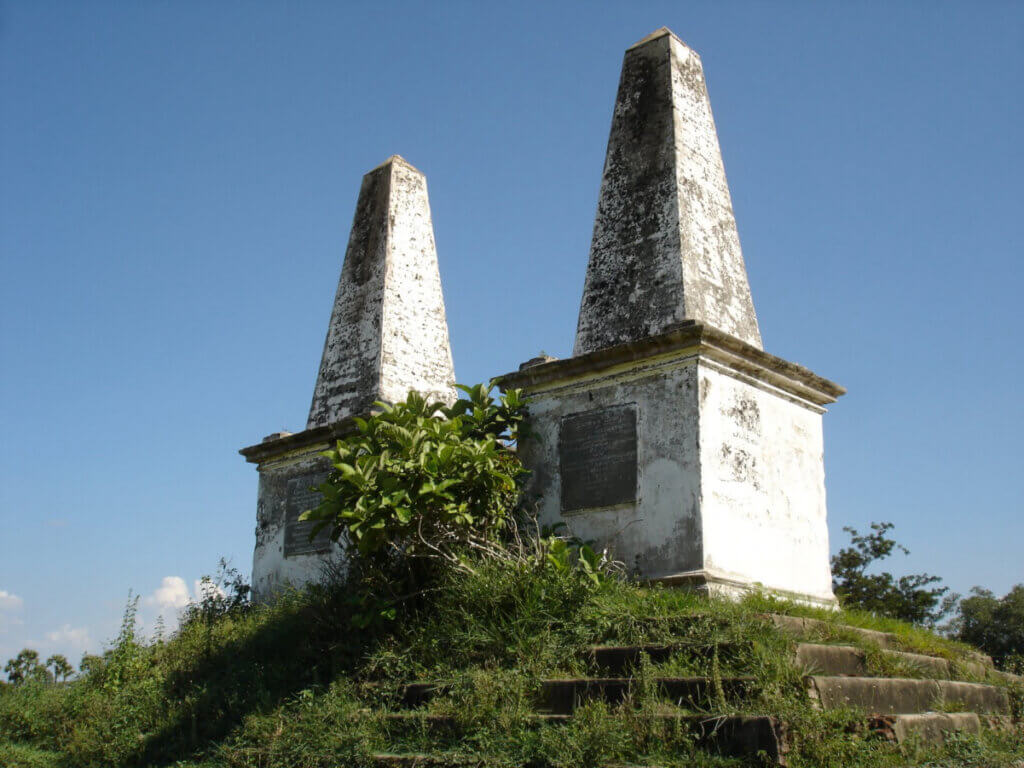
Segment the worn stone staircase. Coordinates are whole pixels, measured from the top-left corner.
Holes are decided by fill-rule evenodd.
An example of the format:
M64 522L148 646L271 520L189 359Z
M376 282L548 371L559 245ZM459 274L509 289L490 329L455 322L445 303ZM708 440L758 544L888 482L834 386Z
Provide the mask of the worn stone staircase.
M1024 735L1024 726L1015 714L1005 686L992 683L1006 681L1024 686L1024 679L996 671L988 657L975 653L957 661L899 650L899 640L888 633L843 626L843 635L858 638L861 646L821 641L833 633L834 625L814 619L767 614L762 618L795 640L793 662L802 673L805 690L811 704L822 711L853 708L864 713L867 727L883 738L902 743L910 739L940 745L951 732L980 733L983 728L1011 729ZM776 765L786 765L790 742L786 721L772 714L709 714L716 709L738 711L756 692L755 676L658 676L657 667L680 653L728 656L729 645L702 646L683 641L676 643L595 646L589 649L587 663L595 676L542 680L536 700L534 719L538 726L568 722L582 703L599 698L612 706L626 704L640 685L655 693L664 706L655 716L686 730L700 748L725 757L755 757ZM405 686L399 693L399 707L384 717L396 734L408 729L427 730L442 737L458 736L459 727L453 718L423 710L436 697L446 695L452 686L443 682L416 682ZM376 764L383 766L459 765L456 755L376 754ZM876 653L884 668L906 672L907 676L890 676L873 673L870 655ZM476 756L465 765L483 765Z
M846 633L859 635L869 644L877 647L881 656L893 665L915 672L916 677L888 677L871 675L864 649L855 646L800 642L796 646L795 662L808 673L804 678L811 701L824 710L854 706L868 713L871 727L885 737L901 742L914 736L928 743L941 743L949 732L980 733L982 727L1020 729L1020 723L1014 721L1009 694L1004 688L980 681L997 677L1024 683L1022 679L995 670L989 657L976 653L954 663L944 658L900 651L895 635L845 626ZM773 615L768 617L778 628L798 638L823 630L823 622L812 619Z

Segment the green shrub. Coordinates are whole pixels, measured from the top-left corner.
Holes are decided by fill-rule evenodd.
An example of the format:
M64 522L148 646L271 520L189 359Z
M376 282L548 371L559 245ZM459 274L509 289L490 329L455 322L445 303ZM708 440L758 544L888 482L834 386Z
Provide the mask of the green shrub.
M509 444L515 441L525 407L517 390L505 392L496 403L485 386L459 387L469 396L448 407L411 392L406 401L391 405L379 403L380 412L366 419L356 419L357 433L338 441L335 448L325 453L334 468L326 482L318 488L324 499L316 509L305 512L302 519L315 520L314 533L328 526L332 540L342 540L363 559L428 558L455 564L463 563L468 549L491 550L508 521L518 498L517 481L525 471Z

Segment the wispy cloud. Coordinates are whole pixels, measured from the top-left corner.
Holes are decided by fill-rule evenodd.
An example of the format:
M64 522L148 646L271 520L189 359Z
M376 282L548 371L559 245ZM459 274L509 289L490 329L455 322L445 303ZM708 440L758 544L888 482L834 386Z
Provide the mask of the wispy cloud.
M25 602L19 597L5 590L0 589L0 635L8 632L10 627L23 625L23 621L18 617L10 614L21 610Z
M46 638L48 642L57 647L76 651L82 654L94 644L87 628L83 627L73 627L68 623L58 629L47 633Z
M5 590L0 589L0 611L9 611L18 610L23 606L24 602L21 598Z

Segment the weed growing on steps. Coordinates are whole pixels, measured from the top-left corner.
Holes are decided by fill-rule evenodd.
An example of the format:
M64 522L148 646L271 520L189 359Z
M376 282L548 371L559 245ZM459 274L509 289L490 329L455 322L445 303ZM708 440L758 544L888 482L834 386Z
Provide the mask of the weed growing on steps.
M0 695L0 764L8 768L90 768L94 766L190 766L194 768L248 768L370 765L375 752L443 753L465 765L537 767L621 764L718 768L759 765L759 759L726 759L699 748L689 731L668 715L773 714L790 725L793 768L930 765L1007 766L1024 758L1018 735L987 732L981 737L959 736L941 751L884 743L866 730L864 712L818 712L811 707L792 657L795 642L762 618L765 612L790 612L825 619L830 640L866 646L863 637L842 635L841 620L891 630L858 615L832 616L758 597L727 603L669 589L639 587L613 579L597 585L573 571L532 567L525 562L492 560L476 564L472 573L452 573L416 601L390 627L356 630L344 582L285 595L273 606L226 612L208 622L192 622L164 642L146 644L134 637L94 673L65 685L26 685ZM588 649L597 644L678 643L677 651L658 664L640 658L629 698L618 706L590 702L565 723L539 719L533 709L543 679L600 674ZM700 675L717 679L704 700L668 703L659 696L655 678ZM448 683L444 690L413 715L399 711L400 686L418 679ZM907 650L934 650L951 659L962 658L962 646L903 627L898 634ZM738 674L755 678L750 697L730 696L725 682Z

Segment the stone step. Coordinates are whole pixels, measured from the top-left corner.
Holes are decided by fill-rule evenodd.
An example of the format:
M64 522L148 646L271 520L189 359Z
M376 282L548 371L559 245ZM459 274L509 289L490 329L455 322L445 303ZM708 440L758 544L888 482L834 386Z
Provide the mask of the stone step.
M779 614L762 614L763 618L772 622L778 629L798 638L812 637L821 635L828 636L832 634L838 629L851 633L884 650L900 651L902 646L895 634L856 627L849 625L839 625L812 618L790 616ZM977 676L984 676L985 672L994 668L991 657L977 651L966 650L962 652L966 658L959 662Z
M633 677L609 677L587 678L551 679L541 681L537 711L553 714L570 714L583 701L599 698L612 705L621 703L642 683ZM713 679L705 677L655 677L648 682L656 688L661 697L677 705L704 709L716 700L717 692ZM451 684L444 682L421 682L405 685L400 696L400 706L411 709L424 706L432 699L451 690ZM733 701L750 694L755 679L750 676L720 678L723 693L727 700Z
M498 766L508 766L506 761L479 755L464 755L456 753L423 754L419 753L377 753L370 756L374 765L380 768L483 768L491 765ZM654 766L649 766L606 764L601 768L657 768Z
M892 650L899 650L901 646L896 636L890 633L854 627L847 625L837 625L824 621L811 618L790 616L779 614L763 614L764 618L770 621L780 630L796 637L805 637L819 635L828 636L838 628L850 632L883 649Z
M945 743L949 734L956 733L980 734L982 725L981 718L975 712L958 712L950 713L931 712L927 713L873 716L868 725L871 730L887 739L901 744L911 738L915 739L926 745L939 746Z
M1024 687L1024 675L1020 675L1013 673L997 670L996 673L1007 682Z
M588 649L588 657L595 667L614 674L627 674L640 665L642 657L647 656L652 664L665 663L675 654L684 653L701 656L710 659L715 651L716 645L703 643L670 643L666 644L644 644L617 646L594 646ZM799 643L796 652L796 662L813 674L836 676L869 676L865 652L855 646ZM928 677L939 679L951 679L951 666L949 661L943 658L900 651L881 651L893 660L918 669ZM725 660L737 650L736 644L718 644L716 649Z
M796 663L814 674L830 676L868 676L865 651L853 646L831 645L811 643L798 643L796 653ZM893 660L917 669L927 676L938 679L951 679L951 669L949 661L943 658L899 651L886 650L881 652Z
M720 716L673 714L655 714L656 719L685 728L693 737L695 745L703 750L727 757L750 757L762 752L773 765L785 765L785 755L790 750L785 724L776 717L761 715L726 715ZM386 714L383 719L392 728L403 731L409 727L420 733L425 728L442 738L456 738L461 735L459 726L454 717L415 712L400 712ZM535 726L568 724L573 719L571 714L541 714L530 717L530 722ZM399 766L428 765L432 763L401 762L402 755L388 756L393 762L383 764Z
M443 766L454 768L461 766L483 766L487 764L478 756L465 756L454 754L384 753L375 753L370 758L375 766L382 768L431 768Z
M665 644L644 644L617 646L592 646L587 653L588 658L595 667L613 674L626 674L640 665L642 658L646 655L652 664L665 663L675 654L686 653L709 659L713 658L716 648L721 656L727 658L739 648L736 644L692 643L681 642Z
M405 685L401 690L399 701L401 707L409 709L418 708L424 706L437 696L443 695L451 690L452 684L448 682L418 682Z
M726 757L737 757L752 756L762 752L775 765L785 765L785 755L790 749L786 726L778 717L762 715L724 715L720 716L700 715L663 714L654 716L666 723L676 723L687 729L694 738L696 746ZM571 715L542 715L541 720L548 723L567 722L571 720Z
M931 712L927 713L894 715L877 715L870 718L868 725L871 730L887 739L901 743L912 736L930 745L941 745L951 732L961 732L977 734L983 729L1017 735L1024 737L1024 721L1015 720L1012 716L1002 715L979 715L973 712Z
M609 677L605 678L581 678L543 681L541 685L541 698L538 709L544 713L557 714L570 714L583 702L594 699L600 699L611 705L622 703L641 685L641 681L628 677ZM649 679L649 684L656 688L659 696L677 706L706 709L714 704L717 693L715 682L707 677L658 677ZM753 688L754 677L720 677L723 695L732 702L749 695Z
M826 676L807 676L805 680L810 695L820 708L828 710L849 706L862 708L872 714L913 714L930 712L938 708L982 714L1011 715L1009 698L1005 691L997 687L982 684L944 680Z

